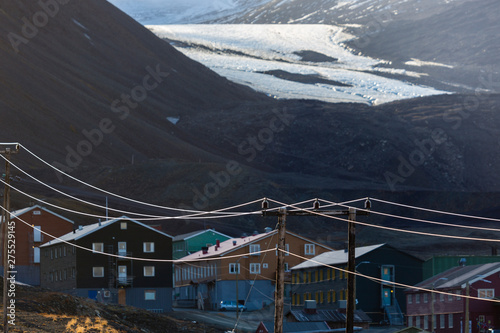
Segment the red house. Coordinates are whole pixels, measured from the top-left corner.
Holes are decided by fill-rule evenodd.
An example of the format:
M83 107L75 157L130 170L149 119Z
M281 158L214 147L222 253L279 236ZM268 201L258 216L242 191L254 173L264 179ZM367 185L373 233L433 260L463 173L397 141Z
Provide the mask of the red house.
M445 333L466 332L466 322L468 317L470 333L480 333L487 332L491 328L500 328L500 308L497 297L500 293L500 262L479 265L455 267L428 279L414 286L425 290L411 288L406 290L407 310L407 326L420 328L438 333Z
M16 280L30 285L40 285L40 245L53 239L42 232L58 237L73 231L74 222L58 214L38 205L33 206L18 210L11 213L11 221L15 221L15 266L11 271L17 272L15 276ZM3 264L3 257L1 262Z

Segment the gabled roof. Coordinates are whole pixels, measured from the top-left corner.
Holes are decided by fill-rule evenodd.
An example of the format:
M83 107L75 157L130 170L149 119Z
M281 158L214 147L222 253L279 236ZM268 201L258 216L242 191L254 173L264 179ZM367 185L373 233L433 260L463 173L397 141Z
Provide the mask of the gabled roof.
M500 271L500 262L495 263L490 263L468 266L458 266L450 269L423 281L415 286L417 287L431 289L465 288L467 281L470 285ZM407 291L412 291L410 287Z
M324 265L333 265L346 264L348 261L348 252L344 250L339 250L335 251L326 252L314 257L313 258L291 268L292 270L303 269L311 268ZM356 258L360 257L381 247L386 244L378 244L376 245L361 247L357 247L355 250L355 256Z
M277 230L272 230L272 231L255 235L248 236L239 238L232 238L228 240L221 242L219 246L216 251L216 245L209 247L207 253L203 255L203 251L198 251L182 258L179 260L184 261L193 260L203 258L210 258L219 257L227 254L259 241L268 237L272 237L273 235L277 234ZM298 238L305 240L309 243L313 243L318 246L331 250L328 246L318 243L306 238L286 230L286 234L292 235Z
M167 234L149 226L125 216L106 221L88 225L84 226L71 232L50 241L40 246L41 247L52 246L52 245L64 242L68 242L80 239L96 231L104 228L110 225L119 221L127 221L135 223L140 225L144 227L167 237L174 238Z
M42 210L68 222L73 224L75 223L71 220L65 217L50 210L39 205L35 205L28 207L24 208L11 212L11 218L14 218L19 217L24 214L30 211L37 209Z
M211 232L216 233L226 238L232 238L229 236L224 234L217 231L213 229L203 229L205 230L200 230L175 236L173 239L174 242L180 241L184 241L202 234L207 232Z

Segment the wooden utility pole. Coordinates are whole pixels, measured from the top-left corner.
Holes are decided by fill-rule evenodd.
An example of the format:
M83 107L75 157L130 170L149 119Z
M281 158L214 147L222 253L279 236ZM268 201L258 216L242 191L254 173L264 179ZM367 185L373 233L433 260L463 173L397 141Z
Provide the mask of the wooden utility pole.
M355 230L356 210L351 207L348 212L348 266L347 268L349 273L347 279L347 294L346 325L346 333L354 333L354 321L355 299L354 291L355 289L355 250L356 246L355 239Z
M6 159L5 174L4 201L2 217L3 217L1 228L2 232L3 245L2 249L3 263L3 322L4 332L8 332L9 322L8 324L7 309L9 304L8 289L8 274L9 270L8 263L8 224L10 220L10 160L11 154L18 153L20 148L17 145L14 151L10 148L5 148L4 150L0 150L0 154L4 154Z
M349 257L348 268L349 272L348 281L348 306L346 320L346 328L351 327L351 332L347 328L346 333L353 332L354 310L354 283L355 261L355 226L356 208L350 208L347 210L320 210L319 202L316 198L312 210L296 210L290 211L285 208L281 208L277 211L266 211L270 207L266 198L262 204L262 212L263 216L278 216L278 247L276 281L275 310L274 325L274 333L283 333L283 319L284 297L284 258L286 226L286 215L297 216L306 216L331 215L347 215L349 219ZM368 215L371 204L368 199L365 203L365 209L358 212L361 215ZM350 311L349 303L353 307Z
M277 260L276 283L275 317L274 318L274 332L279 333L283 333L284 302L284 298L285 256L284 249L285 251L286 219L286 214L287 216L286 208L280 208L278 212L278 247Z

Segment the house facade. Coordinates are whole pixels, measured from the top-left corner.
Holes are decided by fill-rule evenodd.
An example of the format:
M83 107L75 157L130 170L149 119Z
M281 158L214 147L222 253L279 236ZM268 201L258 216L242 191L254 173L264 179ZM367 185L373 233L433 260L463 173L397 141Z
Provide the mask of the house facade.
M265 233L231 239L221 242L185 257L175 264L175 286L174 301L177 306L192 307L196 306L208 309L217 309L220 302L226 300L233 301L238 300L240 304L244 304L249 311L260 309L274 301L277 250L277 230L268 229ZM320 253L331 251L331 248L291 232L287 231L285 238L286 250L307 258L311 258ZM290 255L285 255L285 270L300 263L303 259Z
M466 332L466 317L469 321L469 332L474 333L487 333L489 328L500 328L500 309L496 300L500 292L500 263L488 263L479 265L465 266L457 266L423 281L415 286L422 289L411 288L406 290L407 306L407 325L438 333Z
M361 274L379 279L375 281L361 277L355 278L355 296L357 300L356 308L362 310L371 318L373 323L380 323L384 322L394 325L403 325L406 301L405 294L396 287L395 283L400 283L411 285L418 283L422 278L422 260L398 250L386 244L379 244L371 246L359 247L355 249L356 271ZM324 308L345 308L347 297L347 271L348 255L347 251L341 250L321 254L292 268L291 300L292 308L303 306L307 300L315 300L319 309Z
M172 263L167 261L172 259L172 237L146 225L126 217L122 217L111 220L81 227L55 240L41 246L41 287L71 294L76 296L93 298L100 302L129 305L147 309L156 312L167 312L172 310Z
M200 230L180 235L174 237L173 242L173 259L179 259L188 255L195 252L200 251L204 247L209 247L213 245L218 241L223 242L231 238L230 236L224 234L217 231L213 229L209 229L205 230Z
M70 232L74 229L74 222L56 213L38 205L33 206L18 210L11 213L11 221L14 221L15 225L14 233L15 237L16 280L27 284L36 286L40 285L40 246L53 238L43 233L45 232L56 237L58 237ZM1 270L3 273L3 265Z

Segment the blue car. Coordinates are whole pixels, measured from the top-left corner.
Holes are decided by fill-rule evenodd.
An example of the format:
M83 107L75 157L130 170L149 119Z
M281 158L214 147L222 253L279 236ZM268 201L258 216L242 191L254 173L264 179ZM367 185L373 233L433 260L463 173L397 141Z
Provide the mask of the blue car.
M219 308L220 311L237 311L237 307L239 311L246 311L246 306L241 304L237 305L236 301L221 301Z

